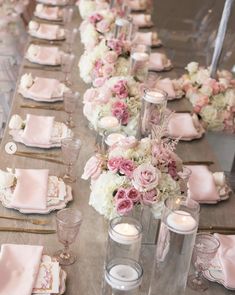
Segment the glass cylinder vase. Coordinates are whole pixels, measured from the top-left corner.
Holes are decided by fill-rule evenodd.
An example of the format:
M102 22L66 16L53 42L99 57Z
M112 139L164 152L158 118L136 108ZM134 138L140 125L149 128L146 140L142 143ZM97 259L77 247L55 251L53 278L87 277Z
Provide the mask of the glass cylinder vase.
M150 47L144 44L134 44L132 47L130 59L130 65L129 74L135 78L137 80L141 82L145 82L147 78L148 72L149 63L150 51L151 51Z
M199 212L200 207L198 203L190 199L180 197L178 198L169 198L165 201L161 221L161 225L156 248L156 253L155 262L148 295L183 295L185 290L190 263L198 226Z
M114 37L115 39L126 40L130 39L130 37L132 26L132 21L131 19L121 18L117 18L115 22Z

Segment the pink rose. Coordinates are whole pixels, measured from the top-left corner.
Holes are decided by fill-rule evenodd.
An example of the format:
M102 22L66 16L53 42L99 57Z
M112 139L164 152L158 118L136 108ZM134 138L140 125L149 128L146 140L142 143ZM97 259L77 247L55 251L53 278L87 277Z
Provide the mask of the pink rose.
M128 107L125 102L120 101L118 101L114 103L112 107L112 115L116 117L120 122L123 125L127 125L129 120L129 116Z
M95 87L99 87L103 86L107 79L106 77L98 77L100 78L96 78L93 82L93 86Z
M107 164L109 170L115 173L117 173L119 170L120 165L122 161L122 158L118 158L116 157L111 159L110 159Z
M89 17L90 24L91 22L94 26L97 22L101 22L99 21L103 20L103 16L98 13L95 13L93 14L90 16Z
M159 181L160 174L159 170L152 165L147 163L143 163L134 170L133 175L133 179L132 181L133 185L138 191L142 192L149 191L155 188L157 185Z
M155 189L152 190L141 194L141 197L143 204L147 205L151 205L155 203L157 201L158 195L158 191Z
M127 194L125 189L123 188L119 188L116 194L115 195L115 200L116 204L119 200L125 199L127 198Z
M114 50L117 54L118 55L120 55L122 53L123 49L123 42L121 40L117 39L111 39L107 41L107 45L110 49Z
M84 172L81 178L85 180L89 179L91 177L92 180L96 179L100 176L101 172L101 168L103 163L102 159L98 156L100 155L94 155L96 156L92 156L87 162L84 168Z
M130 178L132 177L133 172L135 168L135 166L132 160L127 159L123 159L120 164L119 169L119 171L120 173L125 175Z
M116 62L118 57L116 52L114 51L110 51L105 55L104 60L107 64L108 63L112 64Z
M112 76L112 75L114 71L114 66L111 64L105 64L102 69L103 73L103 76L109 77Z
M96 28L98 32L102 33L106 33L109 32L110 28L110 23L106 20L104 19L102 20L96 24Z
M140 199L140 194L136 189L132 187L133 188L130 188L126 193L128 199L129 197L130 201L131 199L133 203L137 203Z
M119 80L113 87L112 89L115 94L120 98L127 98L128 96L129 91L128 88L127 81L125 80Z
M98 94L97 90L93 88L90 88L86 90L84 94L83 100L86 104L86 102L91 102L96 98Z
M133 207L133 202L129 199L123 199L119 200L116 204L116 208L117 212L121 215L125 215L132 211Z

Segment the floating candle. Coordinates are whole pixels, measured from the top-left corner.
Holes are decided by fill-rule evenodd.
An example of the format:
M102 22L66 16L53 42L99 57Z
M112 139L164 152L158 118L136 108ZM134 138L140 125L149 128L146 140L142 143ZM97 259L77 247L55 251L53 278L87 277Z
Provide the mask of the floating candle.
M113 116L105 116L107 117L103 117L99 120L98 124L100 128L107 129L115 129L119 127L119 122L117 118Z
M157 104L161 103L166 102L166 94L162 92L158 91L146 91L145 95L144 96L144 100L151 103L156 104Z
M185 211L181 210L176 210L168 215L166 220L166 224L170 230L180 234L190 234L194 232L197 227L197 223L195 219L193 218L191 214Z
M127 223L118 223L120 224L116 224L109 232L110 238L118 243L123 244L130 244L135 243L141 238L141 234L140 232L135 225Z
M149 60L149 55L147 53L143 52L135 52L131 54L131 58L138 62L147 61Z
M126 136L122 134L118 133L111 133L113 134L109 134L105 140L105 143L109 146L111 146L126 138Z

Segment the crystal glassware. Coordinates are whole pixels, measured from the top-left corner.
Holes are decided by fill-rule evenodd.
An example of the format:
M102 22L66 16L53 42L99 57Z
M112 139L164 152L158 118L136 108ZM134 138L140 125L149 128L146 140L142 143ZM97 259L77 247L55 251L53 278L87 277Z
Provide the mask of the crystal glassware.
M102 289L102 295L140 295L140 287L143 275L143 270L139 263L134 260L125 258L118 258L112 260L106 265L104 277L104 283Z
M75 240L78 234L80 226L82 222L82 215L80 211L76 209L67 208L61 210L57 212L56 219L57 229L57 233L60 244L61 242L64 246L64 249L57 251L54 256L58 261L61 265L69 265L73 264L76 260L76 257L74 253L70 251L69 247Z
M133 44L131 52L130 61L130 65L129 74L139 81L141 82L145 82L147 77L149 64L150 50L151 52L150 46L148 46L144 44Z
M66 85L70 86L72 85L71 76L71 72L74 65L75 55L73 54L62 53L61 57L61 61L62 71L63 72L65 76L64 81Z
M80 152L81 146L81 141L80 139L70 138L64 138L66 139L62 139L61 144L62 153L64 161L64 162L67 166L66 172L63 178L65 181L66 182L75 182L76 180L76 174L74 177L73 172L73 168L78 158Z
M190 177L192 173L192 171L187 166L183 166L182 169L182 170L177 173L179 180L178 182L180 187L181 193L183 195L187 196L188 188L188 182Z
M196 237L193 254L192 260L196 270L194 274L190 275L188 278L188 286L192 289L196 291L204 291L208 289L209 285L208 280L206 280L203 276L203 272L207 270L210 266L211 262L215 256L218 249L220 245L219 241L214 235L205 233L198 233Z
M75 123L73 121L73 113L75 112L80 94L79 92L75 92L69 91L70 92L65 92L63 97L64 103L64 107L65 111L68 115L65 124L70 128L71 128L75 127Z
M65 27L68 27L69 26L73 16L73 12L74 12L73 8L69 7L65 8L63 10L63 22Z
M75 40L78 33L78 29L76 28L72 28L74 29L65 29L65 35L67 48L67 52L70 53L72 52L72 46Z
M121 18L117 18L115 22L114 34L114 38L117 39L124 40L128 40L130 36L131 27L132 25L132 21L131 19Z

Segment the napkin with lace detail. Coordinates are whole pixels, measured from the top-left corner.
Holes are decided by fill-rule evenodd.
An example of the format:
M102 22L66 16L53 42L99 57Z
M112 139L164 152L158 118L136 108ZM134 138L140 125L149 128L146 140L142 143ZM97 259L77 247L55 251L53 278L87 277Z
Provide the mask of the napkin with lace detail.
M38 17L43 19L54 20L61 20L63 16L63 13L61 9L62 8L56 7L47 6L42 4L37 4L35 10L34 15Z
M154 71L159 71L170 70L172 68L172 64L170 59L168 59L166 55L162 53L155 52L150 54L149 65L149 70Z
M25 56L30 62L45 65L53 65L51 66L60 65L61 63L61 52L58 47L54 46L43 46L39 45L31 44L28 49Z
M30 21L29 26L29 34L34 37L44 39L51 40L64 39L65 36L64 29L57 25L40 23L34 21Z
M131 14L132 20L133 18L133 23L139 27L141 28L148 27L152 27L153 25L153 23L151 19L151 15L149 14Z

